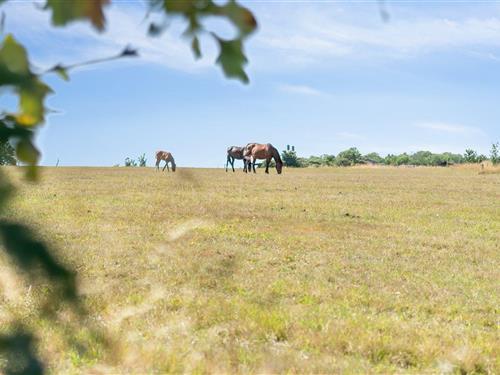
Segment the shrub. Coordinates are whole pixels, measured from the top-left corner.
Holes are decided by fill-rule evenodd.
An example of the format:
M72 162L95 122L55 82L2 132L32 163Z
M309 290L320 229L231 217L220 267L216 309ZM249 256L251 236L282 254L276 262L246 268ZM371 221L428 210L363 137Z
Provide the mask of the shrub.
M495 142L497 143L493 143L492 146L490 153L490 159L493 165L495 165L499 163L500 161L499 148L500 146L499 142Z
M301 166L299 160L295 151L288 150L284 150L281 154L282 159L284 164L288 167L299 167Z
M477 163L478 161L478 157L477 152L471 149L466 149L464 154L463 157L464 161L467 163Z
M136 167L137 165L136 161L133 159L127 157L125 160L124 165L127 167Z
M356 147L352 147L347 150L343 151L339 153L336 159L336 164L340 166L349 166L357 164L361 162L361 154L357 148Z
M146 167L146 164L147 160L145 156L145 154L143 154L139 156L137 160L140 167Z

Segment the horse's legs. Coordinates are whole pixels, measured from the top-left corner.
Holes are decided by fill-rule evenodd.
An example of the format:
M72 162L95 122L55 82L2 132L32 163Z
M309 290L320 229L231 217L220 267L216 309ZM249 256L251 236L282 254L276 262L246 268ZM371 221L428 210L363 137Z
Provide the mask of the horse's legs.
M156 170L159 171L160 158L159 160L157 157L156 164Z
M170 168L169 167L168 162L166 162L167 171L170 172Z
M168 162L166 162L162 170L163 172L167 166Z
M252 168L253 166L253 172L256 173L256 169L255 166L256 162L256 158L252 157L250 161L251 165Z
M225 171L227 172L228 170L228 164L230 161L230 156L228 153L225 167Z
M269 167L271 160L271 158L267 158L269 159L266 159L266 168L265 173L268 174L269 174Z

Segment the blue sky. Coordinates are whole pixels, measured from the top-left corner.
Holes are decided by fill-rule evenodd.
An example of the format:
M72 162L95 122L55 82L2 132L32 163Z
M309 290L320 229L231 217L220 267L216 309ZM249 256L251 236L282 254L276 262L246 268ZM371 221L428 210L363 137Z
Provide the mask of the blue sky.
M28 47L33 61L40 68L47 68L57 63L71 63L115 54L128 44L140 49L141 58L98 65L72 72L70 83L48 75L47 80L56 92L48 101L50 107L61 112L50 116L37 141L43 153L42 165L54 165L59 158L61 165L111 166L145 153L151 166L156 149L171 150L180 166L219 167L223 165L227 146L253 142L272 143L280 149L292 143L301 156L332 154L355 145L362 152L396 153L420 150L462 152L469 147L487 155L492 142L500 140L500 2L420 1L386 1L390 22L382 22L377 1L248 1L242 2L253 11L259 23L259 29L247 42L249 85L226 79L215 65L216 47L209 38L202 38L203 59L198 61L193 58L187 41L179 37L185 24L174 18L163 37L153 39L146 36L145 10L142 1L114 1L107 11L108 29L100 35L83 22L59 29L50 28L49 15L26 1L11 1L2 7L6 14L5 32L11 32ZM228 36L234 31L228 25L208 19L208 27Z

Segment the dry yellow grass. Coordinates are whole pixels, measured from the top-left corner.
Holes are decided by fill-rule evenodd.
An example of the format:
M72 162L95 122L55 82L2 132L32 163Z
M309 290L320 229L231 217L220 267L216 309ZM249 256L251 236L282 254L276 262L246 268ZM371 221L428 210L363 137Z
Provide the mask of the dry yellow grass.
M463 168L349 168L285 170L283 175L247 175L207 169L180 169L176 174L157 173L152 169L130 168L42 168L42 182L31 186L17 181L18 192L6 215L31 224L55 247L62 258L78 270L81 296L90 312L84 327L77 328L77 339L87 342L86 350L78 350L63 340L63 334L36 315L30 299L40 293L41 286L19 286L23 302L4 299L0 319L4 331L13 315L19 316L40 335L38 349L54 372L209 372L434 373L445 372L500 373L498 319L500 268L500 176ZM114 341L108 348L101 345L88 329L95 326ZM5 283L16 283L15 276L4 276ZM8 173L17 180L18 172L8 168Z

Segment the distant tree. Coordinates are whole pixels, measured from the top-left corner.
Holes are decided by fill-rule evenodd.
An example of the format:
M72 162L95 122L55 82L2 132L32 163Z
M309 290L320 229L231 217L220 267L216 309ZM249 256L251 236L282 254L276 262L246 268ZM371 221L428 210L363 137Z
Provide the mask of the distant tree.
M336 159L335 155L331 154L325 154L321 157L323 164L323 165L330 166L334 166L336 161Z
M145 154L143 154L138 157L137 161L140 167L146 167L146 164L147 160L145 156Z
M413 154L412 154L410 162L412 164L422 166L428 166L432 165L433 161L433 154L429 151L419 151Z
M392 154L388 154L384 159L384 164L389 165L396 165L397 156Z
M497 143L493 143L490 152L490 159L493 165L495 165L499 163L500 162L500 158L499 151L500 146L499 142L495 142Z
M480 163L488 159L484 154L480 154L477 158L477 162Z
M378 153L374 152L367 154L362 157L363 161L368 162L376 163L380 163L380 164L384 162L384 158L381 157Z
M396 165L406 165L413 164L412 162L411 164L411 159L409 155L406 153L405 153L398 155L396 158Z
M323 165L323 161L321 157L315 156L310 156L307 160L309 166L318 167L322 165Z
M471 149L466 149L464 154L463 156L464 162L469 163L477 163L478 161L478 157L477 152Z
M347 150L341 152L337 155L336 160L336 164L340 166L351 166L357 164L361 162L362 155L356 147L352 147Z
M282 159L284 163L287 167L299 167L301 166L299 160L295 151L289 150L283 150L281 154Z
M17 161L15 157L15 150L13 146L11 145L9 141L0 139L0 165L16 165Z

